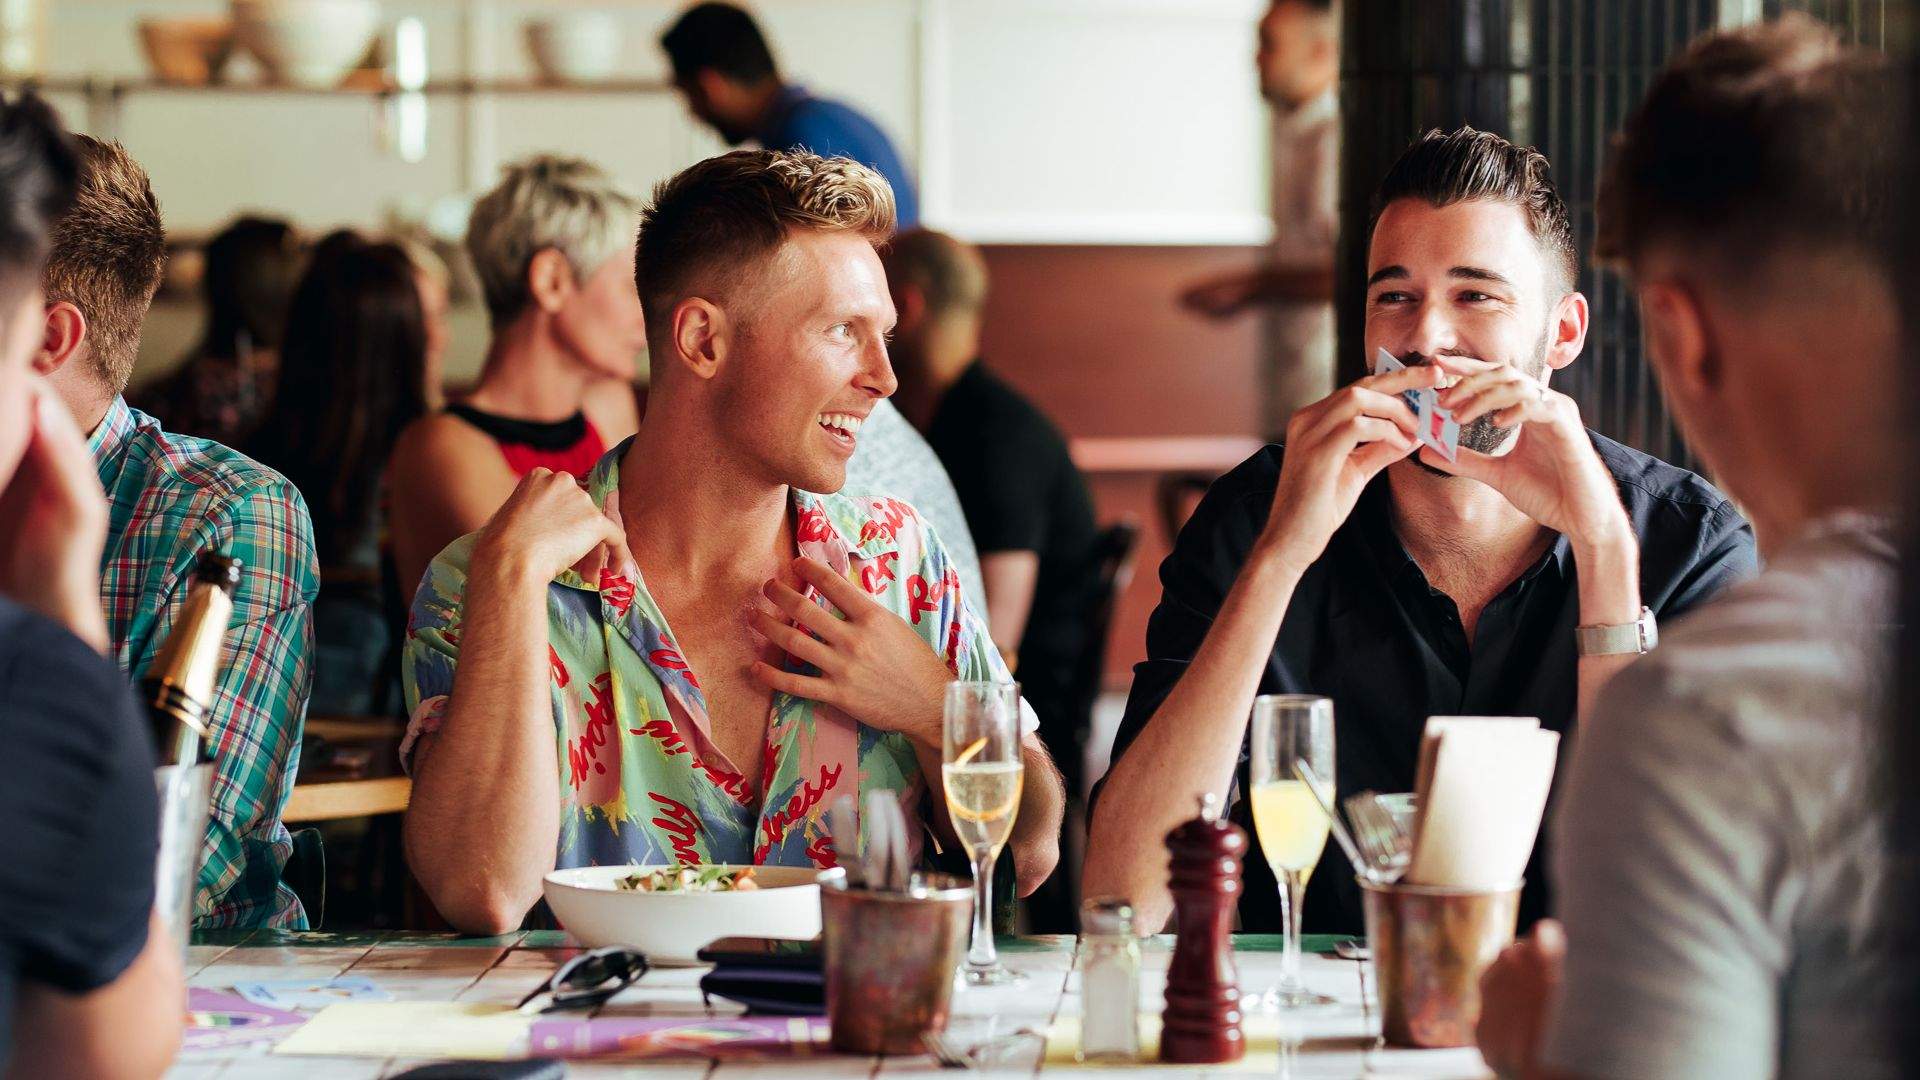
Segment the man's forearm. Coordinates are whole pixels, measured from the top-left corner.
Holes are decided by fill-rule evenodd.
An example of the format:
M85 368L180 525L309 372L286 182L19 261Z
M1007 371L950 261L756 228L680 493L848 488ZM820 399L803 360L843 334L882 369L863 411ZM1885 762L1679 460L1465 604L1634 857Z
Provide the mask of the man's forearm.
M1335 277L1333 267L1330 263L1324 266L1294 266L1270 264L1255 271L1254 288L1257 299L1268 302L1292 301L1307 302L1332 301L1334 297Z
M1065 795L1061 774L1037 738L1030 736L1024 740L1022 756L1024 775L1022 796L1010 842L1013 852L1018 890L1021 896L1030 895L1053 873L1058 864Z
M1264 544L1256 546L1188 669L1136 739L1109 771L1090 831L1083 886L1084 895L1119 895L1132 900L1140 927L1159 931L1171 912L1162 839L1171 828L1193 812L1195 798L1210 791L1223 801L1235 773L1252 703L1301 572L1269 556Z
M1637 543L1630 529L1604 540L1573 545L1579 584L1579 624L1585 626L1628 624L1638 620L1642 606L1640 593ZM1579 658L1577 673L1577 717L1585 721L1599 693L1612 676L1638 658L1636 653Z
M557 758L546 683L548 672L544 582L476 557L465 600L460 662L440 730L416 760L412 800L406 819L406 848L413 871L446 918L462 929L493 934L512 930L540 896L543 875L553 867L558 835Z

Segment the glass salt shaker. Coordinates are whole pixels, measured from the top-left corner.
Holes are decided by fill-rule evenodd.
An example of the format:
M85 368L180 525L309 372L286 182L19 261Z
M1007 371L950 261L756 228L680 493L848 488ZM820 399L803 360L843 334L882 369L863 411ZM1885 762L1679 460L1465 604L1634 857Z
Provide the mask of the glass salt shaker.
M1133 929L1134 910L1126 900L1115 898L1090 899L1083 905L1078 960L1081 978L1081 1045L1075 1059L1084 1062L1109 1063L1137 1061L1140 1052L1138 1024L1140 977L1140 946Z

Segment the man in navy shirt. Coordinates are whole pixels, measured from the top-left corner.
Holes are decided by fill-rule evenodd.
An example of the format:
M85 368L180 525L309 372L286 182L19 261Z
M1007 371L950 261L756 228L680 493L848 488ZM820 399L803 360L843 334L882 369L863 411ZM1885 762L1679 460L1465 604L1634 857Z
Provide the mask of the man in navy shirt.
M894 145L873 121L848 105L812 96L804 87L783 81L762 32L747 11L728 3L705 2L688 9L660 39L671 63L677 88L685 95L691 112L733 146L751 140L773 150L807 150L820 155L846 157L876 170L890 182L895 198L898 227L903 231L918 225L917 189Z

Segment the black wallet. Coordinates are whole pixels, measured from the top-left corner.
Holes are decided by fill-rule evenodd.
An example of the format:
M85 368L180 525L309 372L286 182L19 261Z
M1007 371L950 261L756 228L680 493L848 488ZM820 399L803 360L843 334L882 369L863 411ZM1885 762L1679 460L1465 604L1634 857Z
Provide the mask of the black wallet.
M816 1016L825 1014L825 980L823 971L774 966L721 965L704 975L699 983L703 994L736 1002L754 1014L792 1016Z

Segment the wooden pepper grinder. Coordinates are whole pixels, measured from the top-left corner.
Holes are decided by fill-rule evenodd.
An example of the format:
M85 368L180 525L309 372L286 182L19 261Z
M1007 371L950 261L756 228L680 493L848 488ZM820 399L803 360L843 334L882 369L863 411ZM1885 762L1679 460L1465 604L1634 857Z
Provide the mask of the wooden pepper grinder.
M1177 938L1168 974L1160 1051L1162 1061L1185 1064L1208 1064L1238 1061L1245 1053L1237 975L1231 952L1230 925L1242 887L1242 861L1249 844L1244 830L1219 818L1215 796L1209 792L1200 799L1200 816L1175 828L1166 839L1171 855L1170 889L1176 906Z

